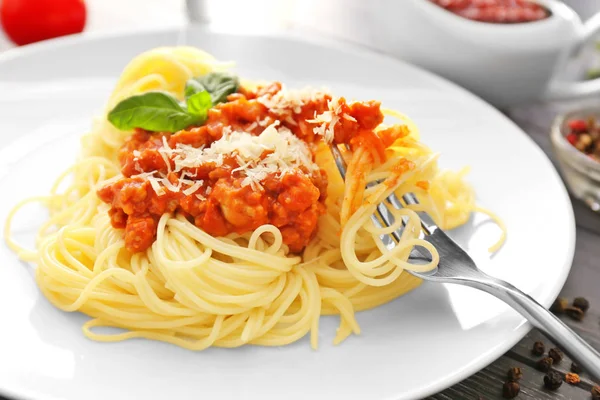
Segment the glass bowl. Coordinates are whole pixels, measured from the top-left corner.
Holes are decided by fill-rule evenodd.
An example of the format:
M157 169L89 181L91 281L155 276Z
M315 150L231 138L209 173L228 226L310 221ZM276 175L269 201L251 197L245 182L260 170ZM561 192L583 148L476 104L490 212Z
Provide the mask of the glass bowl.
M587 204L593 211L600 212L600 162L596 161L578 150L565 139L568 132L568 121L575 119L586 119L593 117L600 122L600 108L589 108L569 112L559 115L555 120L552 126L550 135L552 144L564 179L569 189L573 196Z

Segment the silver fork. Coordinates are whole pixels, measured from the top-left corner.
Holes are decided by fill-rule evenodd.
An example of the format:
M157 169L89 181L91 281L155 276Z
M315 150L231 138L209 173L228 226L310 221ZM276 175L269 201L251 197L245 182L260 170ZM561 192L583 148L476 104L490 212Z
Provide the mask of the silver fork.
M425 212L418 212L424 234L424 239L434 245L439 254L440 258L437 268L423 273L406 270L411 274L422 279L435 282L460 284L473 287L486 292L502 300L521 314L534 326L543 331L567 353L572 359L577 360L584 370L597 379L600 379L600 354L548 310L541 305L534 299L509 283L488 275L478 269L471 257L441 229L437 226L431 217ZM371 216L373 222L378 226L390 226L394 220L384 201L378 205L376 214ZM337 145L330 145L338 169L344 179L346 174L346 163ZM390 236L383 236L382 239L387 248L392 248L399 239L399 232L395 232ZM393 194L386 199L394 208L401 208L403 203ZM416 248L411 254L410 259L417 262L427 257ZM402 197L406 205L418 204L416 197L410 193Z

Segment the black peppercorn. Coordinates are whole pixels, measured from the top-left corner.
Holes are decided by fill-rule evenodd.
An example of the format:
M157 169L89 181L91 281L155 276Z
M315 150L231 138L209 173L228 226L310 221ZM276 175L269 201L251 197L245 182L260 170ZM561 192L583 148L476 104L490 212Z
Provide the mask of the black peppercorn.
M580 374L582 371L581 367L577 364L574 362L571 363L570 371L574 373Z
M557 364L561 362L564 356L561 350L557 348L553 348L549 350L548 355L553 360L553 364Z
M566 307L564 311L571 319L578 321L582 321L584 317L585 313L580 309L576 307Z
M516 397L519 394L520 390L520 385L516 382L512 381L508 381L504 384L503 389L503 397L507 399L512 399Z
M580 297L578 297L573 300L573 307L575 307L580 309L585 313L589 308L589 302L586 298Z
M563 375L555 371L549 371L544 377L544 385L547 389L552 390L556 390L562 385L563 379Z
M550 309L553 313L558 314L560 314L564 313L565 308L569 305L567 299L560 297L558 297L554 302Z
M592 399L595 400L600 400L600 386L594 386L591 390Z
M507 375L507 376L510 382L511 381L515 382L521 379L523 375L522 370L521 368L517 367L513 367L508 370Z
M532 350L532 354L539 356L543 355L545 351L545 345L540 341L536 341L533 345Z
M549 357L544 357L538 361L536 365L538 370L544 372L548 372L551 368L553 364L553 359Z

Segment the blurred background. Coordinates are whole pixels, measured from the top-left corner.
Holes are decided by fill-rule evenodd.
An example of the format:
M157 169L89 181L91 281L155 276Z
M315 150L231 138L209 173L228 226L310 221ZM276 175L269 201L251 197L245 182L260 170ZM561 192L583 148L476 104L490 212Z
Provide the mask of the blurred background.
M216 30L239 33L285 31L327 37L360 45L397 57L435 72L469 89L498 107L502 108L542 99L580 98L600 93L600 82L583 85L571 84L593 77L600 62L594 42L600 27L600 17L593 17L600 7L597 0L540 0L536 3L520 0L191 0L0 0L0 51L60 36L81 32L90 33L184 26L191 22L205 24Z

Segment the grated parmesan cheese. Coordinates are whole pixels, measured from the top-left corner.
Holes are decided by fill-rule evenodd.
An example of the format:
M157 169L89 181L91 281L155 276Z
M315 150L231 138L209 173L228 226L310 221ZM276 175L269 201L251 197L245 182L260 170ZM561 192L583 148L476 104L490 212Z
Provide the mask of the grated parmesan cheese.
M197 180L199 181L195 181L191 186L190 185L187 189L183 190L183 194L187 196L197 191L203 184L203 180Z
M169 159L164 152L159 151L159 153L161 156L167 167L169 173L173 172L172 171L171 168L171 164ZM163 149L164 148L170 149L169 145L165 136L162 136Z
M211 162L215 167L222 166L226 155L234 156L239 166L232 171L239 171L245 176L241 183L243 187L249 185L255 190L259 190L261 181L271 174L283 175L304 166L311 172L320 169L312 160L312 155L306 143L296 137L287 127L279 127L279 120L270 125L258 136L242 131L223 130L223 136L208 147L202 147L196 148L189 145L179 144L174 148L170 147L164 138L163 147L158 150L162 157L169 166L169 171L181 172L178 184L174 185L165 174L161 174L157 171L136 175L148 179L155 192L159 195L165 194L165 188L173 192L180 192L183 184L189 186L181 192L189 196L203 186L203 180L195 181L185 178L191 175L184 169L197 167ZM212 188L208 187L205 194L210 194ZM269 153L261 159L265 152Z
M332 100L328 101L328 109L322 113L314 116L314 119L308 120L306 121L310 123L320 124L313 128L313 132L317 135L323 136L326 143L332 143L334 139L335 127L340 120L340 118L350 119L356 121L352 116L341 113L341 106L338 98Z
M266 94L257 98L257 101L267 107L272 112L279 115L289 114L291 111L297 114L301 112L303 106L308 103L322 99L324 96L331 95L327 89L316 89L308 87L300 90L289 90L284 86L282 86L281 90L274 94Z
M152 188L158 196L162 196L166 193L165 189L161 184L162 178L155 176L155 174L158 174L158 171L151 172L146 172L131 176L131 178L139 178L143 179L148 180Z

